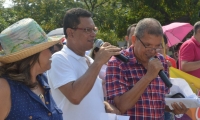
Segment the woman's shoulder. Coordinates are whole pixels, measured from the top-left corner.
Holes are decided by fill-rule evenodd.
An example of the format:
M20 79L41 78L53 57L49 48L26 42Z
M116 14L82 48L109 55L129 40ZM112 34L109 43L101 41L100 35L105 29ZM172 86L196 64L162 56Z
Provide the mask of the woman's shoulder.
M11 97L10 96L10 88L8 83L6 79L2 78L0 78L0 109L1 107L0 112L0 119L6 119L4 118L8 115L11 103L10 102Z
M4 97L1 95L6 95L7 93L7 96L9 92L10 94L10 89L9 84L6 79L2 78L0 78L0 98Z
M8 87L9 89L9 84L7 80L4 78L0 78L0 90L2 89L6 89ZM0 91L0 92L1 92L2 91Z

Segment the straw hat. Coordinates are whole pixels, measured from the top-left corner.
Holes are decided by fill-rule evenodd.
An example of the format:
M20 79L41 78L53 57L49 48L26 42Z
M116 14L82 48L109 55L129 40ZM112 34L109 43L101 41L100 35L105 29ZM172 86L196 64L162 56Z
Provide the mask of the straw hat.
M43 30L37 23L37 22L30 18L25 18L15 23L7 28L3 31L1 32L0 37L0 42L3 49L4 50L0 52L0 62L5 63L10 63L18 61L28 57L44 50L58 43L60 39L64 37L65 36L61 36L47 37L46 33Z

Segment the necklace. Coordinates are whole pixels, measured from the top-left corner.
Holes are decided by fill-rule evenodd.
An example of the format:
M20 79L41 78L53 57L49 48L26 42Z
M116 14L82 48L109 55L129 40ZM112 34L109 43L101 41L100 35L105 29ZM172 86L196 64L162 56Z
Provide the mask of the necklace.
M40 94L38 95L40 99L43 99L44 98L43 94Z

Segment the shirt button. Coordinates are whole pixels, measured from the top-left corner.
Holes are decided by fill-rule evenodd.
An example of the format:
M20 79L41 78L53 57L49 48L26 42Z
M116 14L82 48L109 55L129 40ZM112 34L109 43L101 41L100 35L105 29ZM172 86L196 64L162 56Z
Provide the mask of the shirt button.
M32 119L32 116L29 116L29 119Z
M46 88L46 86L43 86L43 88Z
M46 102L46 104L49 104L49 102Z
M51 116L51 113L48 113L49 116Z

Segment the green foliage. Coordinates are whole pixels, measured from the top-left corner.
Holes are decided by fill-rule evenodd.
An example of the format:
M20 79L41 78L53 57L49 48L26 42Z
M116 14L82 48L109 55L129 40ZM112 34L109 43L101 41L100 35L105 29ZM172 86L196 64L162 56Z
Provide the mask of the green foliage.
M15 22L23 18L31 17L37 21L47 33L52 30L58 28L62 27L63 17L66 11L67 10L76 7L80 7L88 10L93 13L93 19L96 25L100 31L97 35L97 38L100 38L106 41L116 45L117 41L123 40L127 29L130 24L136 23L140 20L147 17L151 17L155 18L160 21L162 25L165 25L175 21L185 22L189 22L193 25L199 19L198 14L200 6L200 1L198 0L152 0L92 0L75 0L77 1L71 0L12 0L15 6L11 8L3 8L2 4L3 1L0 2L0 32L4 29Z
M114 30L109 30L111 31L105 31L107 32L101 31L100 30L97 34L96 38L101 39L105 42L108 42L112 44L113 45L117 45L117 41L120 41L116 34Z

